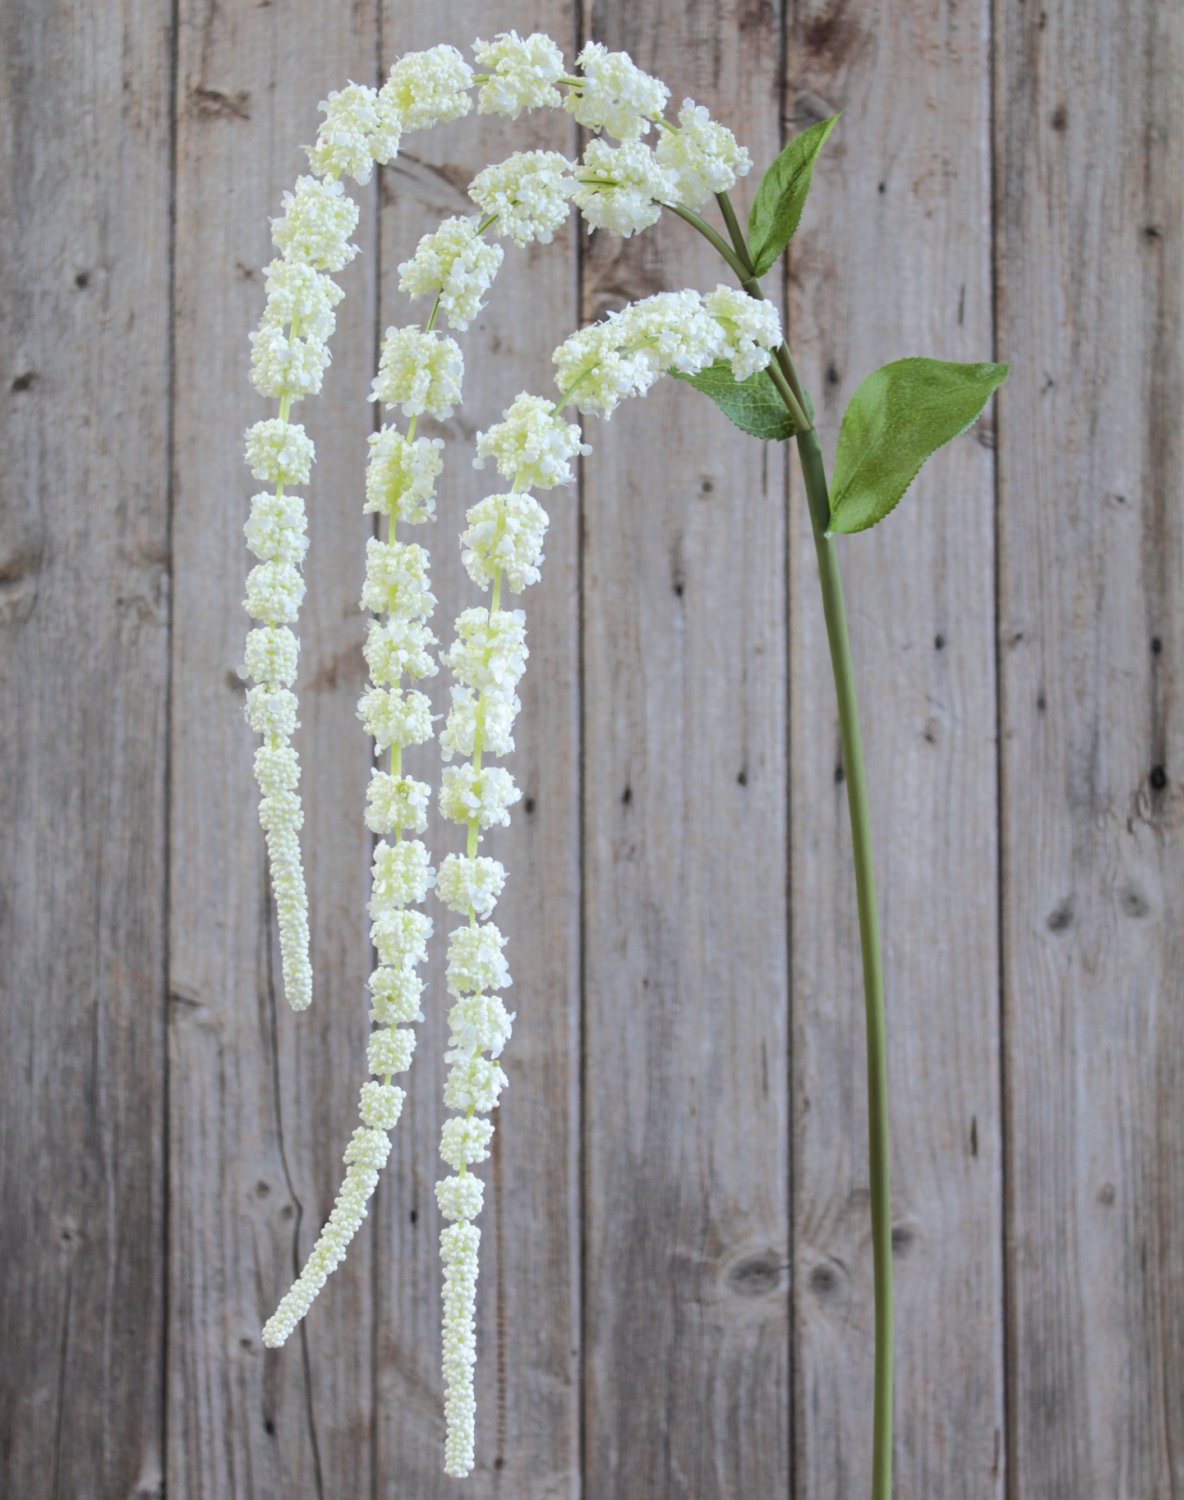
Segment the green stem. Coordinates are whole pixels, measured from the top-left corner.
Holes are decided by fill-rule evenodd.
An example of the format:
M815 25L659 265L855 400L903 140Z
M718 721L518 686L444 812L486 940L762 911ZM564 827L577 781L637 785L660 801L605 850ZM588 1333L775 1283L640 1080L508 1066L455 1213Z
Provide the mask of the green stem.
M708 240L734 271L742 284L749 273L732 249L718 232L695 212L682 204L668 204L664 206L693 227Z
M768 371L795 423L797 441L819 569L822 602L836 694L853 851L864 987L867 1066L870 1198L874 1279L875 1333L871 1500L891 1500L893 1417L893 1309L889 1126L884 994L867 787L850 644L835 539L829 528L829 501L825 471L817 435L806 414L809 406L785 342L781 344ZM743 287L756 298L763 295L732 205L726 193L717 196L734 248L724 257L737 273ZM694 216L682 215L714 243L718 236Z

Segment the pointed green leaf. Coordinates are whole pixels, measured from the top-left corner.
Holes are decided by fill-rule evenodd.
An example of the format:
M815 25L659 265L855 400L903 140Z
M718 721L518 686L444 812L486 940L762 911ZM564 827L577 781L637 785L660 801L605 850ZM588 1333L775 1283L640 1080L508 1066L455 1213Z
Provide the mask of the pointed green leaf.
M750 210L748 229L749 251L757 277L761 276L774 264L797 229L811 184L814 162L841 115L836 115L811 127L791 141L768 168L758 189Z
M792 436L794 431L791 418L766 371L759 371L742 382L735 381L729 362L722 360L712 364L698 374L689 376L670 369L671 374L705 394L742 430L762 440L782 441Z
M974 422L989 398L1007 377L1009 366L986 363L958 364L923 358L906 358L884 366L865 379L854 393L842 419L830 495L830 525L833 532L854 533L874 525L892 511L928 457Z

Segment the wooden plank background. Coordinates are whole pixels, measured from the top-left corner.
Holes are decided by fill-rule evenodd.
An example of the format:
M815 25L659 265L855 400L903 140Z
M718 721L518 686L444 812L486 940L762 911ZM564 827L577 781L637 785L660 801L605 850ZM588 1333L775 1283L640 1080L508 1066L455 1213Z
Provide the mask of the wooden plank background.
M326 393L307 414L317 444L301 684L316 1003L299 1019L277 1002L275 941L242 707L242 525L249 495L240 431L264 409L246 382L246 337L261 309L269 226L330 87L380 79L401 51L507 28L605 40L732 123L762 166L788 135L841 108L781 290L828 454L845 401L871 367L907 353L1011 360L1012 379L985 419L931 463L891 524L842 546L869 761L888 979L898 1300L897 1495L933 1500L1176 1500L1184 1494L1184 626L1181 288L1184 19L1178 7L806 0L505 1L126 0L121 6L12 0L0 11L0 430L0 1332L0 1493L17 1497L430 1497L459 1493L443 1475L435 1205L444 1009L431 1005L389 1169L350 1257L287 1350L264 1354L258 1331L331 1205L364 1062L368 850L360 815L369 753L353 714L361 684L364 402L382 327L405 318L394 269L486 161L527 145L579 149L567 118L463 122L419 137L367 191ZM595 446L575 494L554 496L545 582L527 598L531 647L515 770L526 798L496 846L512 872L505 903L518 1015L486 1209L479 1311L478 1466L466 1493L519 1500L859 1496L869 1472L871 1288L857 936L837 728L805 508L792 460L743 436L671 382L587 433ZM711 285L726 274L680 222L625 242L570 232L508 262L466 344L466 405L453 421L433 567L443 626L466 596L451 532L484 481L468 471L474 437L520 388L546 389L551 348L576 323L666 286Z

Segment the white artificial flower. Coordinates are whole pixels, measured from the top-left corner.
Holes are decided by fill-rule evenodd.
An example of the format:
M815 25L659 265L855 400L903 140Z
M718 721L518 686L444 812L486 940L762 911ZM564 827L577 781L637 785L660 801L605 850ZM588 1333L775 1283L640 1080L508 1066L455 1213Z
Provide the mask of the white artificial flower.
M599 138L588 143L583 159L576 169L576 185L571 198L583 214L591 230L599 227L627 238L654 224L660 216L662 204L676 201L676 179L674 173L662 165L653 151L641 141L629 140L614 148Z
M265 323L249 334L252 353L251 380L262 396L278 399L288 396L294 402L319 393L322 388L323 374L331 359L327 343L316 337L289 337L280 326Z
M397 121L402 131L424 129L462 117L471 110L473 104L468 92L472 85L472 71L457 49L446 43L425 50L406 54L395 62L379 96L379 114Z
M542 489L573 483L575 476L571 460L591 452L591 447L581 441L580 427L552 411L552 402L526 392L519 394L503 414L503 420L477 435L475 467L482 468L486 459L494 458L499 474L520 489Z
M484 167L468 186L469 197L488 215L496 215L496 233L510 238L523 247L532 242L549 244L568 218L571 196L576 186L573 163L559 152L534 150L517 153L500 162Z
M439 310L453 328L464 331L482 308L484 295L488 291L504 257L502 246L486 241L478 232L477 215L447 217L438 229L422 237L412 258L399 264L400 289L410 296L439 294Z
M288 688L276 686L270 683L261 683L249 688L246 697L246 713L249 725L256 732L272 738L289 739L298 727L296 695Z
M504 1071L496 1061L474 1055L451 1066L446 1078L444 1101L447 1108L458 1111L490 1112L497 1106L501 1092L509 1082Z
M245 439L247 462L254 478L275 484L302 484L308 482L315 457L315 448L302 425L288 422L277 417L259 421L246 430Z
M286 191L283 198L284 214L272 222L272 240L285 259L310 265L319 270L334 272L339 271L357 255L357 247L349 243L349 237L356 227L360 212L357 203L345 193L342 184L336 181L321 181L311 175L297 178L294 191Z
M452 821L463 824L474 823L483 830L495 825L508 826L510 821L508 809L521 798L521 793L510 773L502 767L483 767L479 769L468 763L444 767L438 801L443 816Z
M367 540L365 576L359 607L375 614L385 613L397 619L422 620L430 616L437 601L428 588L428 554L419 544L384 541L372 537Z
M281 793L294 791L299 783L299 762L294 748L286 742L263 744L256 749L254 759L254 772L262 797L274 797Z
M368 984L373 999L369 1017L375 1024L388 1026L423 1019L420 1003L425 981L412 968L380 965L371 975Z
M428 784L406 776L398 776L376 769L371 772L371 778L367 789L366 826L374 833L385 836L404 830L417 834L422 833L427 827L427 809L430 790Z
M249 517L243 528L248 549L263 562L275 561L298 565L303 562L308 546L305 507L300 497L289 494L278 495L265 491L252 497Z
M334 333L336 319L334 310L345 293L331 278L305 263L276 258L265 267L266 301L262 324L281 326L296 325L301 333L325 341Z
M460 1175L448 1177L437 1182L435 1190L438 1207L442 1216L447 1220L467 1221L476 1218L481 1211L483 1200L483 1181L469 1172Z
M264 625L248 631L245 648L245 667L248 674L258 683L269 683L290 687L296 677L299 651L299 640L287 626Z
M422 621L399 618L371 621L363 651L373 683L395 685L404 674L416 680L437 674L437 665L429 653L429 648L436 643L436 638Z
M752 160L747 150L738 144L731 130L712 120L706 108L686 98L679 112L677 130L661 131L655 148L658 161L675 174L677 201L692 208L700 206L714 195L728 191L751 170Z
M345 89L331 92L317 107L326 117L319 130L316 146L306 149L313 173L318 177L349 175L361 186L370 180L374 162L374 140L380 126L376 92L372 87L351 83Z
M626 52L611 52L602 44L589 41L576 60L584 75L579 87L570 89L563 103L581 125L594 130L603 129L618 140L630 141L648 132L652 123L661 116L669 97L669 89L661 81L641 71Z
M703 297L696 291L689 289L655 294L632 304L621 311L626 338L637 348L637 358L648 365L655 380L670 368L686 374L696 374L711 364L721 353L725 343L719 324L706 309Z
M394 687L371 687L361 696L357 706L357 713L366 733L374 738L376 755L394 746L401 748L424 743L433 736L429 699L421 692Z
M426 413L440 419L449 418L460 399L464 369L463 354L454 340L436 331L425 332L414 326L387 328L381 353L379 371L372 383L372 400L378 400L389 406L400 406L407 417Z
M441 660L460 682L477 690L512 691L523 674L528 653L525 643L525 613L520 610L491 612L481 607L464 610L457 618L455 624L457 635L451 646L441 656Z
M451 689L451 706L444 729L440 733L441 756L446 762L456 755L472 757L475 753L479 729L484 752L501 757L511 753L515 747L511 729L522 704L512 691L486 689L481 695L465 685L454 685Z
M448 938L447 985L449 993L454 996L482 994L508 987L512 981L502 950L507 940L493 923L487 922L478 925L462 926L451 931Z
M364 1126L384 1131L392 1130L397 1125L405 1098L404 1090L396 1085L368 1080L361 1085L359 1103L359 1115Z
M499 1057L510 1037L515 1014L507 1011L500 997L477 993L458 997L449 1012L450 1044L458 1060L465 1060L476 1052L488 1052L493 1059Z
M445 1392L444 1404L446 1424L444 1472L453 1477L464 1477L471 1471L474 1463L475 1407L473 1372L476 1357L475 1312L480 1232L474 1224L462 1221L447 1225L441 1234L441 1253L444 1270L442 1343Z
M440 1154L444 1161L455 1170L487 1160L494 1127L491 1121L477 1117L458 1116L447 1119L442 1128Z
M723 334L721 356L730 360L734 377L740 382L768 365L772 357L771 352L781 341L782 335L779 315L774 304L766 299L752 297L740 289L721 284L704 298L705 308L720 327Z
M415 1043L415 1032L403 1027L392 1027L386 1030L377 1030L371 1033L367 1046L367 1069L376 1076L387 1077L408 1070L411 1064Z
M478 92L478 112L484 114L497 113L516 120L522 111L545 107L557 107L563 102L555 84L564 76L565 66L562 51L550 37L542 33L534 33L522 40L515 31L497 34L492 42L475 39L472 49L481 77Z
M244 607L253 619L266 624L289 624L297 619L305 591L304 580L296 567L288 561L266 561L251 569L247 578L247 589Z
M443 468L443 440L419 437L409 440L395 428L384 427L367 438L370 450L366 473L366 501L363 512L390 515L398 521L414 524L428 521L435 516L435 482Z
M309 957L308 905L298 835L302 820L298 800L291 817L265 828L273 898L275 902L281 954L281 970L285 997L293 1011L303 1011L310 1004L312 993L312 972ZM261 802L261 822L267 816Z
M270 1348L281 1347L306 1313L327 1278L344 1257L349 1244L366 1215L366 1206L378 1180L379 1173L389 1154L390 1142L383 1130L363 1127L356 1130L345 1155L347 1172L333 1209L300 1275L263 1328L263 1343Z
M504 888L506 877L505 867L496 859L480 856L471 857L450 852L442 862L436 880L436 895L449 909L461 915L473 915L480 920L489 916Z
M412 839L391 843L382 840L376 845L372 867L371 917L386 907L415 905L423 901L435 880L435 873L430 865L427 848L420 840Z
M480 588L490 588L500 573L512 593L518 593L541 577L540 566L544 559L542 549L548 524L548 515L532 496L522 493L489 496L470 507L466 514L468 525L461 538L463 564L472 581Z
M389 908L379 912L372 922L369 933L382 967L413 969L423 964L427 956L427 944L432 932L432 920L423 912L409 908Z

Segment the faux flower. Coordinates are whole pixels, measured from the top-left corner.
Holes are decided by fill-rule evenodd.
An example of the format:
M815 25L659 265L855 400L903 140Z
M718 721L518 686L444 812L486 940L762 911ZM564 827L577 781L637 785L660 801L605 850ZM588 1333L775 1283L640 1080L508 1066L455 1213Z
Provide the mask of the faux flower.
M542 33L534 33L522 40L514 30L497 34L491 43L478 39L473 43L472 50L479 70L478 113L497 113L516 120L524 110L561 105L562 99L555 85L564 76L565 66L562 51L550 37Z
M403 830L418 834L423 832L427 825L427 807L431 787L408 776L396 775L376 769L371 772L371 778L367 790L366 826L374 833L386 835Z
M320 271L338 272L355 257L358 248L348 241L359 219L359 208L338 181L322 181L312 176L302 176L297 179L294 191L284 192L284 214L272 222L272 240L286 260L307 264Z
M496 232L512 239L521 247L533 242L548 244L569 217L571 196L576 186L573 163L559 152L535 150L517 153L480 171L469 185L469 197L488 215L496 215Z
M478 217L471 215L446 218L437 230L422 237L412 258L399 264L400 289L411 296L438 294L440 311L454 329L465 330L483 306L483 300L504 257L502 246L486 241L478 232Z
M482 468L486 459L493 458L499 474L520 489L542 489L574 482L573 458L592 452L590 446L582 442L580 428L552 411L552 405L543 398L522 392L504 412L502 421L477 435L475 467Z
M275 561L298 565L303 562L308 547L305 507L299 496L261 492L253 497L249 516L243 528L248 549L262 562Z
M510 690L476 692L470 687L458 684L451 688L451 704L444 729L440 733L441 758L447 762L455 755L473 758L479 742L485 752L498 756L509 754L514 750L512 727L521 706L519 698Z
M365 577L359 607L377 614L386 613L396 618L409 620L424 619L430 616L436 602L428 587L428 555L419 544L383 541L372 537L367 540Z
M277 485L308 483L316 449L302 426L279 418L272 418L257 422L246 431L246 455L249 468L256 479Z
M741 290L721 284L704 298L705 309L722 329L722 356L730 360L735 378L740 382L768 365L772 357L771 352L781 341L782 335L779 315L772 301L753 298Z
M655 150L659 163L674 173L677 201L694 209L716 194L728 191L751 170L752 160L747 150L738 144L732 131L722 124L712 121L707 109L688 98L683 101L678 117L678 129L660 131Z
M482 856L470 857L450 852L443 861L436 878L436 894L449 909L461 915L473 915L482 920L490 915L504 887L506 876L505 867L498 860Z
M509 690L515 686L523 674L528 653L525 643L525 613L519 610L491 612L480 607L462 611L455 623L457 635L449 649L441 655L441 661L461 683L477 689Z
M366 500L363 511L388 515L397 520L414 524L429 520L435 515L435 482L443 468L443 440L420 437L409 439L395 428L383 427L380 432L369 435L370 454L366 472Z
M423 621L393 618L383 622L371 621L363 650L372 682L376 684L396 684L403 675L417 680L436 674L438 668L428 649L436 643L436 638Z
M397 688L369 687L359 700L357 711L366 733L376 740L376 754L395 746L402 748L423 743L432 737L430 701L422 692Z
M466 516L468 527L461 535L463 565L473 582L483 588L490 586L500 573L511 592L520 593L525 586L538 581L543 557L542 548L548 524L547 514L532 496L521 493L489 496L468 509Z
M382 117L392 117L403 131L423 129L462 117L471 110L472 71L457 49L446 43L425 50L406 54L395 62L379 96L379 110Z
M469 762L445 767L443 771L439 799L441 812L448 820L464 824L473 824L484 830L496 824L508 827L510 820L508 809L520 799L521 793L510 773L502 767L488 766L477 768Z
M611 52L602 44L589 41L577 58L577 65L584 74L579 86L568 92L563 105L581 125L593 130L602 129L618 140L630 141L649 132L652 122L661 116L669 96L669 89L661 81L642 71L625 52Z
M657 222L663 203L676 201L677 187L675 174L661 163L653 150L640 141L628 140L616 148L599 139L590 141L576 170L576 185L571 198L583 214L590 229L601 228L628 238Z
M449 418L460 399L464 365L460 348L452 339L435 331L425 332L413 326L387 328L383 344L378 374L372 383L372 400L379 400L389 406L399 406L408 417L426 413L440 419Z
M262 321L265 325L282 327L294 324L306 335L326 342L335 330L335 309L344 295L342 289L328 276L306 263L277 258L265 268L266 303Z
M374 139L380 128L376 91L372 88L351 83L345 89L331 92L318 107L325 115L315 146L307 150L312 171L318 177L351 176L360 186L370 181L374 160Z

